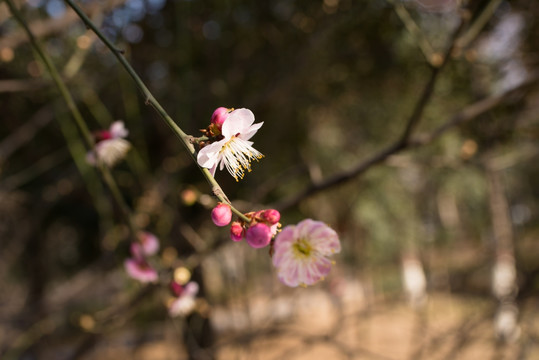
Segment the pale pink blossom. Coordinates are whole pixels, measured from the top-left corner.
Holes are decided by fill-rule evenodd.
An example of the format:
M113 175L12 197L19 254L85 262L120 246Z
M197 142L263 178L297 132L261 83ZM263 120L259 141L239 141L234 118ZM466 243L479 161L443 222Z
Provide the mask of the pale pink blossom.
M211 174L214 175L218 164L221 171L225 166L228 171L236 180L243 178L246 172L251 171L251 160L260 160L263 156L260 152L252 147L253 142L248 141L257 131L261 127L263 123L253 124L255 120L254 114L248 109L243 108L232 111L228 116L224 122L221 130L223 139L214 142L202 148L199 152L197 158L198 164L202 167L210 169Z
M247 242L251 247L256 248L262 248L266 246L270 243L272 236L273 236L271 228L267 225L263 223L258 223L251 226L246 230L245 237Z
M129 258L125 260L124 265L127 273L130 277L143 283L152 283L158 281L158 276L157 271L150 266L144 258Z
M138 238L142 247L142 252L144 256L151 256L156 254L159 250L160 246L158 238L153 234L145 231L141 231L138 235Z
M295 225L286 226L275 238L274 245L273 265L278 268L278 277L284 284L293 287L300 285L311 285L325 278L328 274L331 268L332 262L327 257L341 251L341 248L338 236L336 232L328 226L322 222L306 219Z
M96 165L98 159L108 166L112 167L125 157L131 146L131 145L128 141L124 139L128 135L128 131L125 127L123 121L114 121L108 130L101 131L96 134L97 141L95 145L95 148L87 153L86 158L87 162L92 165Z
M212 220L216 226L220 226L220 227L228 225L231 221L232 217L232 213L231 209L229 205L224 203L220 203L215 207L214 207L211 213L211 216Z
M199 285L195 282L191 281L184 286L182 286L174 282L171 287L177 298L173 301L169 307L169 314L172 316L183 316L187 315L192 312L195 308L196 304L196 296L199 290Z

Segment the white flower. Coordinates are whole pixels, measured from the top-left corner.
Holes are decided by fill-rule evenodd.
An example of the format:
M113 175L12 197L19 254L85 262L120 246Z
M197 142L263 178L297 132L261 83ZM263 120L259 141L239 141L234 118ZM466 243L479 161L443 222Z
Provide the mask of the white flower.
M177 298L170 304L169 309L169 314L172 316L185 316L191 313L195 309L196 303L196 296L199 290L199 285L195 282L191 281L183 287L181 292Z
M87 162L92 165L96 165L98 159L111 168L113 166L125 157L131 146L131 145L128 141L124 139L128 134L128 131L125 127L123 121L116 121L110 125L109 130L102 131L97 134L98 140L93 151L89 151L86 156Z
M251 161L260 159L264 156L258 151L252 147L253 142L248 141L258 130L262 126L263 122L259 123L253 125L255 118L253 113L248 109L243 108L232 111L225 120L222 126L222 139L206 146L199 151L197 159L200 166L209 169L213 176L218 165L221 171L226 165L227 171L237 180L244 177L246 171L251 171Z

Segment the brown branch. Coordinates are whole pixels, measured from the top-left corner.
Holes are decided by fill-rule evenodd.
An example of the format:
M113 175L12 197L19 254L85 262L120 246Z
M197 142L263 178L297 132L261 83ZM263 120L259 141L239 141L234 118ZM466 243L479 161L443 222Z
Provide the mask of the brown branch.
M347 182L355 178L363 173L373 166L384 162L388 157L406 149L415 148L429 144L448 131L466 122L470 121L500 105L512 101L515 95L534 84L539 80L539 75L534 75L527 81L516 87L503 93L486 98L464 108L451 117L448 121L429 134L418 136L414 139L403 142L404 136L393 144L389 146L365 160L361 162L349 170L335 174L325 180L315 184L310 185L306 189L292 197L280 203L275 204L274 207L281 210L287 209L297 205L304 199L322 191Z
M412 113L406 123L405 129L397 142L396 142L364 162L349 171L335 175L324 181L318 184L313 184L303 191L294 197L274 206L279 209L285 209L297 205L302 199L307 197L324 189L338 185L354 178L372 166L384 161L387 157L399 151L408 147L409 139L414 129L421 119L425 108L429 101L432 97L435 85L441 71L447 64L457 38L464 26L465 22L463 20L451 37L450 43L442 59L439 67L431 67L431 75L419 99L416 104Z

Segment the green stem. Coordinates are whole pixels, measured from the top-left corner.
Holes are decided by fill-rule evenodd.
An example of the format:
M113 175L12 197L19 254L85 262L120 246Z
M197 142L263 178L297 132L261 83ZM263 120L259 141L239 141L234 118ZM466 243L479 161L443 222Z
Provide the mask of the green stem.
M31 44L37 53L40 59L44 64L65 101L79 129L89 148L92 150L95 144L92 136L83 118L76 105L74 100L49 56L45 52L26 23L22 15L11 0L5 0L13 16L24 30L29 38ZM118 187L108 168L103 164L98 164L98 167L101 171L104 180L111 192L114 198L120 207L131 231L133 238L135 238L138 232L132 220L131 213L129 208L122 197Z
M111 51L135 82L137 86L144 96L146 104L151 105L158 113L170 128L174 132L191 155L194 161L198 164L196 160L196 151L192 141L193 137L185 133L174 121L155 98L135 71L123 55L121 50L115 47L113 43L105 36L81 9L80 7L71 0L64 0L77 14L89 29L91 29ZM215 179L207 169L199 166L199 168L211 186L213 194L222 202L229 204L233 212L243 220L248 222L248 218L243 215L240 211L234 208L222 189Z

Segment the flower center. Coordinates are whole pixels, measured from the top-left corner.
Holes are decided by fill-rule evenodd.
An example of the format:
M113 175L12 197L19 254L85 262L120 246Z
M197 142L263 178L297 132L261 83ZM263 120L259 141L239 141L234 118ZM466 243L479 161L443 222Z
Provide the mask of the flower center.
M307 239L300 238L292 245L294 255L298 258L309 258L313 252L313 248L310 243Z
M223 146L220 151L219 154L228 171L237 181L245 176L245 171L250 172L252 168L250 164L252 160L259 160L265 156L252 147L250 142L242 139L236 135L230 138Z

